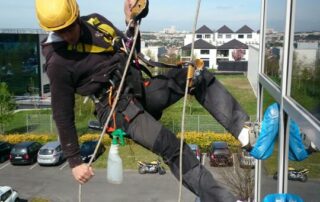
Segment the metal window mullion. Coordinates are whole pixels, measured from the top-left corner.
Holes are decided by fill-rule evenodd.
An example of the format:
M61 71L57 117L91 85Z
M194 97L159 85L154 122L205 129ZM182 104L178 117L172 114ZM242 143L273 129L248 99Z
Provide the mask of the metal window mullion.
M308 136L313 143L318 147L320 147L320 135L319 137L320 131L320 121L315 119L312 115L297 103L296 101L289 97L285 97L284 100L284 108L290 117L290 118L294 119L296 123L300 126Z
M262 85L263 86L265 90L267 90L270 95L276 100L276 102L280 103L281 101L281 92L279 88L273 81L269 79L263 74L259 74L259 80Z
M284 112L283 101L284 97L288 94L288 81L289 71L290 57L292 38L293 34L292 33L292 12L293 0L287 0L286 15L285 31L284 42L284 55L283 66L282 77L281 92L280 115L279 141L279 162L278 171L279 175L278 188L278 193L287 193L288 185L288 181L287 177L288 173L288 166L289 160L288 162L289 140L289 118L285 111Z
M260 45L259 60L258 69L259 67L257 78L258 82L257 97L257 120L260 121L262 120L263 96L263 89L261 84L259 80L259 75L263 73L264 71L264 61L265 41L266 17L266 5L267 1L265 0L261 0L261 6L260 27L260 42L259 40ZM255 180L254 197L254 201L259 202L260 202L261 198L261 163L262 165L261 160L255 160Z

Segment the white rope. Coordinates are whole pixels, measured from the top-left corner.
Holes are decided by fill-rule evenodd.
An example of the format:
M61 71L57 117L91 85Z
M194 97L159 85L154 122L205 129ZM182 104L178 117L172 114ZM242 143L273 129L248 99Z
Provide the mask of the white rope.
M181 202L182 194L182 183L183 179L182 174L183 176L182 169L182 162L183 144L184 140L185 124L185 115L188 92L188 89L190 80L191 79L187 78L185 89L184 99L183 104L182 116L181 127L180 146L179 166L179 195L178 202ZM193 59L194 53L193 55L194 49L194 41L196 28L198 19L200 6L201 0L198 0L197 8L196 10L196 14L194 20L193 28L192 33L191 55L190 61L194 60ZM187 76L188 78L188 73Z
M115 98L108 116L103 129L99 137L99 139L94 151L94 152L88 164L88 167L90 167L96 155L102 141L102 139L105 133L112 115L114 112L120 96L125 80L126 75L128 71L132 56L133 55L136 43L138 36L137 38L139 31L139 22L135 22L135 30L133 42L127 61L121 80L119 87L116 93L116 97ZM83 185L79 184L79 194L78 199L79 197L79 202L81 202L81 197L82 191L81 193L82 186ZM131 20L128 25L128 27L130 26L133 21Z

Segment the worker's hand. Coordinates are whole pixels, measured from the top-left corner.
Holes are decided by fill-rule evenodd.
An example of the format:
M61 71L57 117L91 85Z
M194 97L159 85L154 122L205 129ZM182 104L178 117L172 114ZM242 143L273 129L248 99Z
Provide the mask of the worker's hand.
M125 0L124 7L125 17L126 23L130 23L128 22L133 18L137 21L145 17L148 13L148 0Z
M94 175L94 173L92 167L87 165L83 163L83 164L80 165L73 168L72 169L72 173L76 181L77 181L81 184L83 184L90 180Z

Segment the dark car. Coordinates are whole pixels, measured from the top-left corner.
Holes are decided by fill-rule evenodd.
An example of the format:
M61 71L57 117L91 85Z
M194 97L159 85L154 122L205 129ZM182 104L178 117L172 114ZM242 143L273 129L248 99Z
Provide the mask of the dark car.
M208 155L210 159L210 165L213 166L233 166L233 160L231 151L230 151L227 143L226 142L218 141L217 142L213 142L209 149Z
M88 128L93 130L102 131L103 130L103 126L101 125L99 121L95 120L92 120L88 122Z
M201 162L202 157L201 153L200 148L197 144L188 144L188 145L194 153L195 154L197 159Z
M10 153L10 158L11 164L15 165L18 164L32 164L36 162L37 162L37 154L42 145L38 142L37 142L31 141L33 142L23 142L15 145L12 149Z
M96 146L98 142L99 141L87 141L83 143L80 148L80 152L82 159L85 163L88 163L90 160L94 152ZM101 155L103 154L106 149L105 148L101 143L100 146L94 159L95 160Z
M2 163L7 160L9 159L10 152L13 146L12 144L5 142L0 141L0 163Z

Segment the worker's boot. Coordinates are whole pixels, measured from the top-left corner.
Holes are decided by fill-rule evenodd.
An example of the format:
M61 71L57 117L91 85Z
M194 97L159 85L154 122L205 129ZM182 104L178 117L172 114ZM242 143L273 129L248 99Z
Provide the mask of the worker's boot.
M279 106L277 103L270 105L266 110L264 114L263 120L261 124L261 127L259 135L255 144L253 148L250 153L251 155L257 159L263 160L268 158L272 155L276 138L278 136L279 128Z

